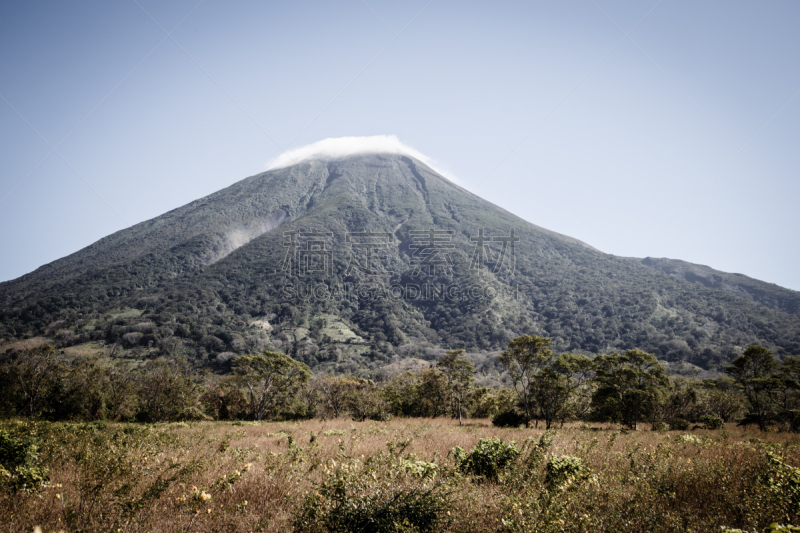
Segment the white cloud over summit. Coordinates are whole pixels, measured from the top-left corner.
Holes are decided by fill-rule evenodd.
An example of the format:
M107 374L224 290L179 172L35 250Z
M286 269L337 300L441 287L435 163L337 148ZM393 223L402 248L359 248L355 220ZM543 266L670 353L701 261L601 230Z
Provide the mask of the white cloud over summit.
M452 181L457 181L452 175L436 167L432 159L416 150L404 144L394 135L377 135L373 136L329 138L282 153L267 166L267 170L283 168L296 164L307 159L339 159L355 155L373 153L383 153L407 155L423 162L434 170Z

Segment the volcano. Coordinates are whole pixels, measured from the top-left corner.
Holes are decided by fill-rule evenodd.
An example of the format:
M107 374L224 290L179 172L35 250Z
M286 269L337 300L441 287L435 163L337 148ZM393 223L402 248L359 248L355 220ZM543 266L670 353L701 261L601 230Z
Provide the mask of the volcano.
M581 241L532 224L456 185L414 155L392 151L342 155L312 154L241 181L214 194L114 234L20 278L0 284L0 345L11 346L25 339L54 343L66 351L79 345L101 353L184 356L203 364L221 364L239 354L270 348L284 352L315 367L332 372L373 372L408 358L434 359L444 349L463 348L472 353L492 354L523 333L552 337L554 350L595 354L641 347L668 362L687 364L699 370L715 370L755 342L773 348L778 355L800 354L800 293L739 275L669 259L631 259L606 254Z

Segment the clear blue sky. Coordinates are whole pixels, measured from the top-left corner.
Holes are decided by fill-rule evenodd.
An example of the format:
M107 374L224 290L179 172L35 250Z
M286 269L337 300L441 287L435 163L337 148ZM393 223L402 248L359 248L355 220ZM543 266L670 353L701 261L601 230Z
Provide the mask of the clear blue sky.
M678 258L800 289L800 8L798 2L613 2L607 1L478 3L459 1L246 2L140 0L112 2L2 2L0 11L0 113L0 280L12 279L130 225L151 218L259 172L281 152L330 137L393 134L452 173L464 187L534 223L581 239L606 252L624 256Z

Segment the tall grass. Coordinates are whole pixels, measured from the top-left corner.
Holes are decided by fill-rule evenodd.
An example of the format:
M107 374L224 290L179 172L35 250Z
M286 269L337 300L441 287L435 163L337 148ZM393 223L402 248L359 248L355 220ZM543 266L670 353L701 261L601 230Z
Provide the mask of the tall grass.
M474 420L462 427L450 419L397 419L387 422L355 422L340 420L250 424L213 422L156 425L3 423L1 429L37 445L39 467L47 469L49 484L37 491L16 490L0 480L0 531L31 531L38 525L45 531L346 531L356 521L361 531L452 531L687 532L720 531L721 526L759 532L773 522L800 524L800 471L791 468L800 464L799 437L789 433L763 433L730 426L715 431L673 432L629 432L606 426L568 425L557 431L493 427L488 420ZM514 440L515 454L504 453L490 475L468 465L467 453L486 461Z

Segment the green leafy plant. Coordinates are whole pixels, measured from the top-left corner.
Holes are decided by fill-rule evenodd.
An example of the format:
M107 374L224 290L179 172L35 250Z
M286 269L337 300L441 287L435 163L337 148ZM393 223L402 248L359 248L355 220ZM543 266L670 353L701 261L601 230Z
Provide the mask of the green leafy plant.
M0 484L7 485L15 492L21 491L32 493L47 485L49 481L47 468L40 464L38 450L32 439L10 434L7 430L0 430Z
M494 426L501 427L518 427L523 424L525 424L525 417L512 409L513 410L507 410L499 413L491 419Z
M553 455L545 466L546 474L545 483L548 488L553 489L559 488L563 489L577 482L586 478L589 474L589 470L583 463L579 457L569 456L557 456Z
M699 421L704 428L710 430L716 430L723 429L725 426L724 420L720 417L714 414L707 414L700 417Z
M342 533L356 531L367 533L400 532L419 532L438 531L446 519L446 514L452 507L446 482L442 477L436 464L396 455L379 453L363 462L346 458L340 462L332 460L325 466L326 478L312 491L307 494L301 507L296 511L293 526L295 533Z
M769 469L762 477L761 482L772 494L778 498L778 502L789 511L800 515L800 468L791 466L785 463L782 457L772 452L767 452L767 456L769 464Z
M680 418L674 418L669 421L669 425L670 429L678 431L684 431L689 430L690 424L687 420Z
M453 452L453 456L459 458L460 468L466 473L484 478L493 481L497 481L503 471L511 465L519 457L520 451L513 440L507 443L498 438L480 439L470 454L463 454L463 450Z
M781 525L777 523L772 523L765 528L763 533L800 533L800 527L796 526L786 525ZM733 529L725 527L721 527L721 533L747 533L740 529Z

